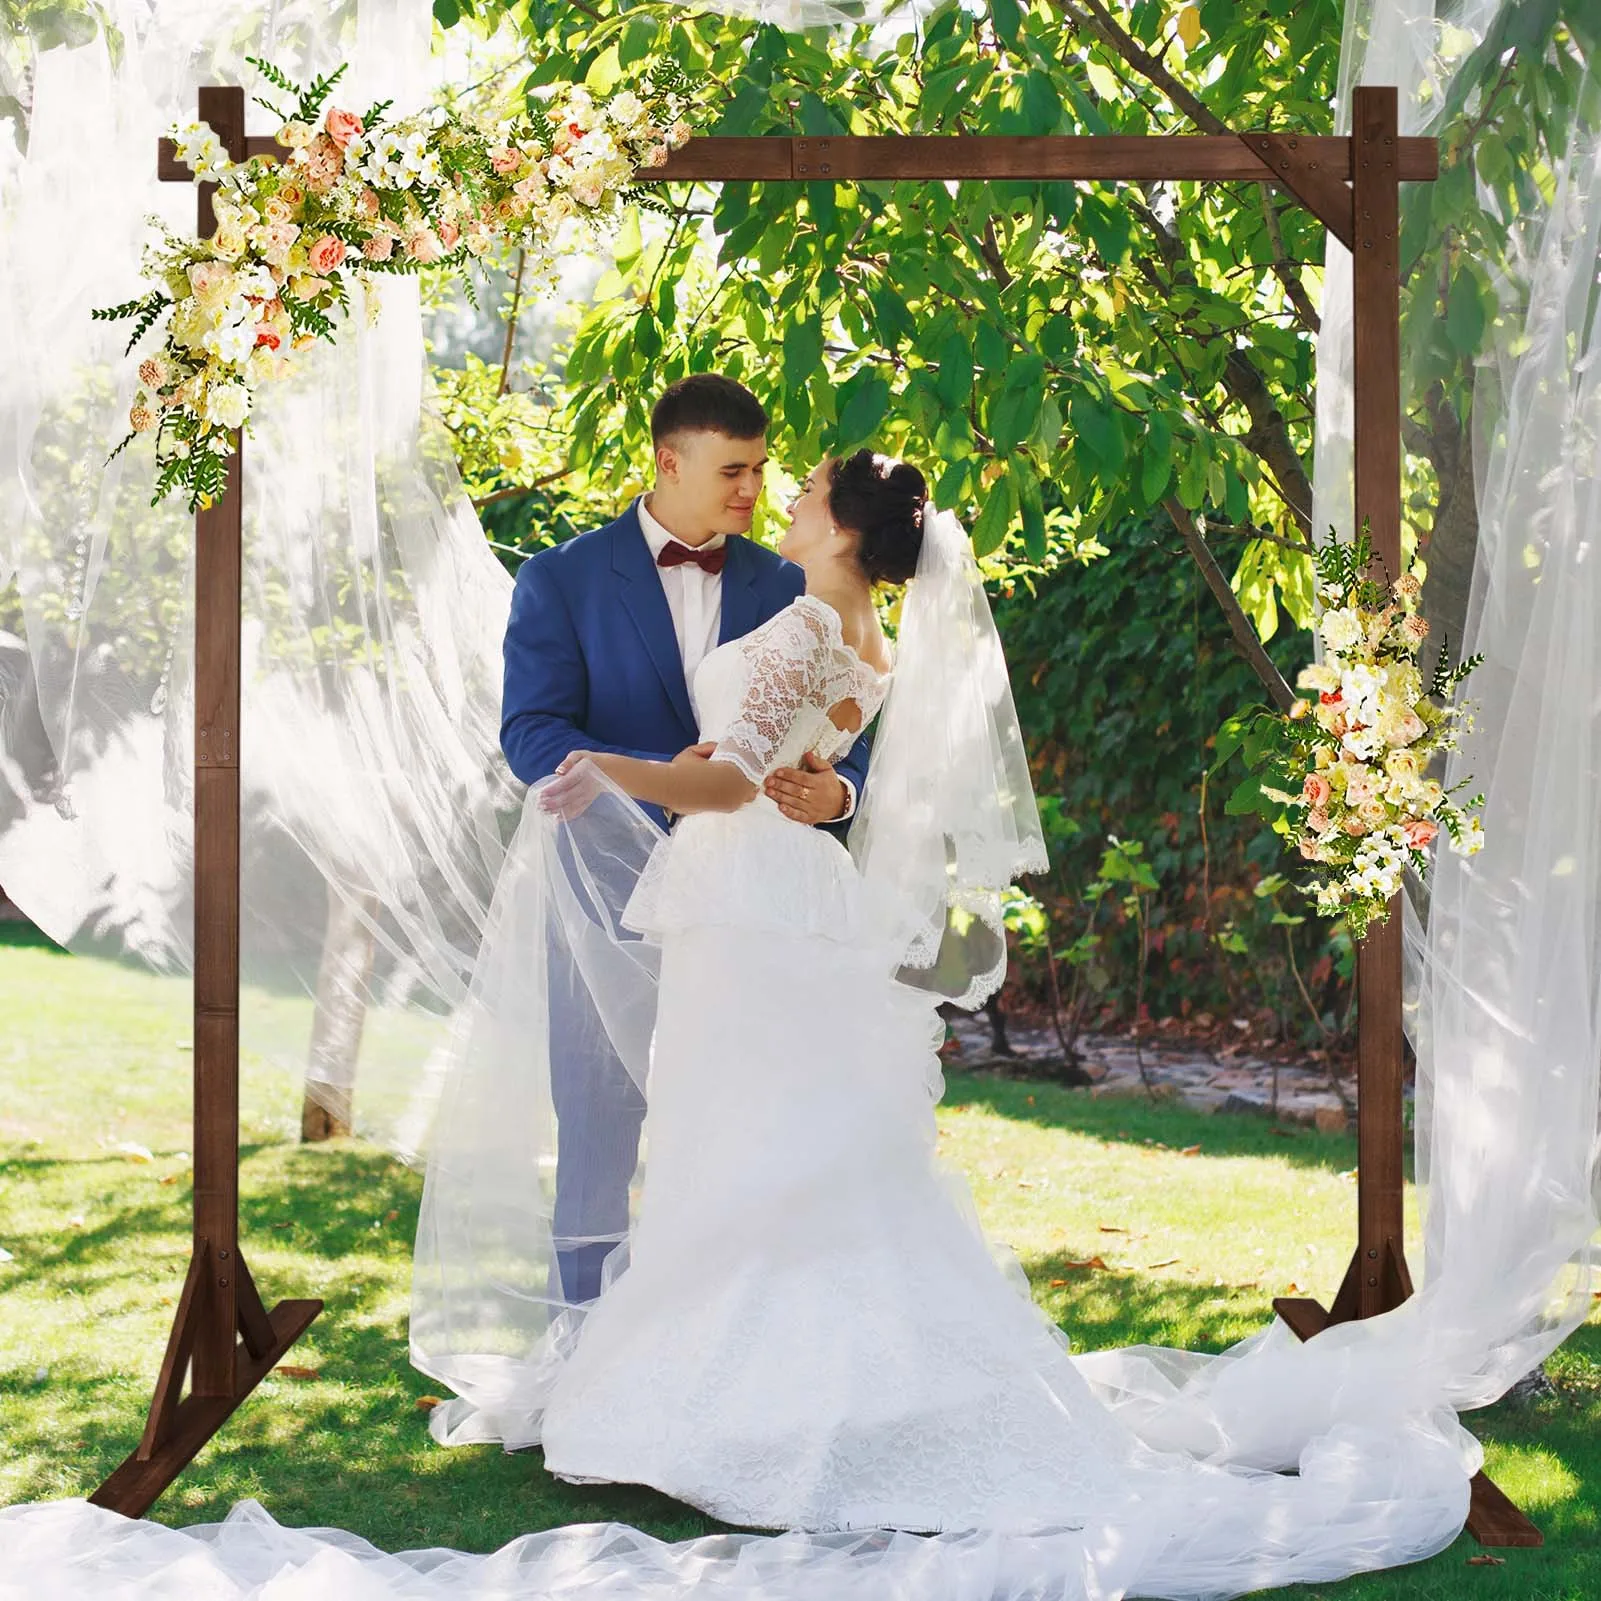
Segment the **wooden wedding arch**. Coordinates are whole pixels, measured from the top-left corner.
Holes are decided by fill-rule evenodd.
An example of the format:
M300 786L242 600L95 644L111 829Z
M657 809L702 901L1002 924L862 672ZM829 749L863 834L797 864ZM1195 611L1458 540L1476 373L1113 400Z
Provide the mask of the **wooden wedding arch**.
M319 1300L286 1300L267 1311L240 1250L238 1206L238 1075L242 457L238 435L222 498L196 515L194 954L194 1166L192 1255L141 1441L90 1499L131 1516L141 1516L320 1313ZM1072 180L1268 181L1283 187L1351 251L1353 259L1355 517L1370 528L1375 569L1390 577L1400 572L1399 184L1438 176L1437 140L1399 135L1395 87L1358 86L1349 137L1262 133L1184 136L695 137L639 181ZM1401 917L1398 896L1387 921L1366 935L1358 950L1358 1234L1350 1265L1329 1309L1312 1299L1276 1299L1274 1309L1302 1340L1335 1323L1382 1314L1413 1293L1403 1247L1403 1062ZM199 90L199 113L234 160L288 152L269 138L246 135L244 89L210 85ZM1468 1528L1486 1545L1538 1545L1540 1534L1482 1472L1474 1479ZM156 151L161 180L193 181L167 139ZM214 231L213 184L201 184L197 206L200 238Z

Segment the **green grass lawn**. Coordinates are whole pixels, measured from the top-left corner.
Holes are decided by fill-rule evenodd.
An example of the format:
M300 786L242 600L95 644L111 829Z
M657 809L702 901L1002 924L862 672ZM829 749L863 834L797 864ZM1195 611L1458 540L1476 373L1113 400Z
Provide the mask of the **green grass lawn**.
M13 1259L0 1263L0 1413L6 1420L0 1503L87 1494L136 1443L188 1256L189 1051L188 984L61 953L0 926L0 1240ZM561 1485L544 1474L537 1451L508 1456L493 1446L440 1451L425 1432L429 1382L407 1365L407 1275L421 1176L357 1141L298 1146L298 1088L274 1070L246 1063L242 1096L242 1236L264 1297L322 1296L327 1310L286 1360L312 1377L270 1376L151 1513L171 1525L219 1519L238 1497L255 1496L282 1522L347 1527L390 1549L439 1544L486 1551L525 1531L574 1521L623 1520L672 1539L717 1527L699 1514L645 1490ZM1016 1249L1041 1301L1084 1349L1141 1341L1216 1350L1264 1324L1272 1297L1294 1286L1326 1298L1342 1274L1354 1229L1353 1140L985 1077L952 1075L941 1118L941 1149L969 1175L987 1225ZM1482 1566L1468 1537L1425 1565L1289 1594L1370 1601L1461 1596L1586 1601L1601 1595L1601 1328L1592 1322L1548 1364L1559 1394L1520 1411L1502 1405L1476 1416L1491 1473L1547 1533L1543 1550L1502 1552L1504 1566Z

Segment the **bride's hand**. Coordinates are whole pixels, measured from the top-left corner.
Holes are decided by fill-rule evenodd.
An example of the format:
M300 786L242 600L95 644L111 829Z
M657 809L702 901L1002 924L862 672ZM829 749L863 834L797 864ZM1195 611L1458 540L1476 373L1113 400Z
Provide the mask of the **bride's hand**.
M673 765L707 760L717 748L717 741L705 741L686 748L673 758Z

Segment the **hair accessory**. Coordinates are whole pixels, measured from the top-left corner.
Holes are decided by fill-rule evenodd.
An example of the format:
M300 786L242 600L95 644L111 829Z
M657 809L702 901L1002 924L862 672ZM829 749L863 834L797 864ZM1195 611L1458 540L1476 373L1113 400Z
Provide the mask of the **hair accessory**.
M893 471L896 464L895 459L882 453L874 452L873 457L874 466L879 476L887 480Z

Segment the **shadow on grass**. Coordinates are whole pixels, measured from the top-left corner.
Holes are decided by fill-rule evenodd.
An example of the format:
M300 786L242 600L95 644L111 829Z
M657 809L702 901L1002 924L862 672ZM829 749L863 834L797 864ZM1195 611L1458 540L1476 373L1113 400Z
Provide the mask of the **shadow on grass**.
M26 921L6 920L0 922L0 948L39 948L66 954L65 950L32 924Z
M159 1501L150 1515L173 1525L220 1519L241 1496L256 1496L281 1522L350 1528L390 1550L437 1544L488 1551L527 1531L576 1522L623 1521L675 1540L721 1527L694 1510L640 1487L565 1485L545 1472L538 1450L511 1454L483 1446L444 1451L428 1436L425 1398L439 1387L408 1364L407 1330L411 1255L422 1177L356 1141L313 1147L250 1145L241 1150L241 1244L264 1298L320 1296L326 1308L283 1362L307 1375L270 1374ZM111 1157L74 1162L27 1156L3 1164L0 1174L56 1194L98 1192L103 1212L87 1228L63 1230L56 1219L8 1236L17 1251L5 1285L19 1304L96 1307L94 1316L69 1314L37 1374L30 1364L0 1373L0 1406L7 1416L8 1499L89 1494L137 1444L174 1311L189 1247L189 1180L149 1195L154 1173Z
M941 1105L950 1108L980 1108L1012 1121L1078 1134L1108 1145L1157 1143L1179 1151L1199 1142L1204 1157L1275 1157L1288 1164L1338 1173L1350 1170L1356 1163L1356 1140L1352 1134L1325 1134L1301 1125L1273 1125L1267 1118L1248 1114L1203 1113L1167 1099L1126 1096L1095 1097L1088 1091L988 1073L949 1073ZM1406 1177L1412 1178L1409 1153Z

